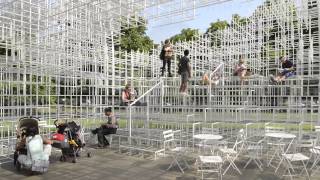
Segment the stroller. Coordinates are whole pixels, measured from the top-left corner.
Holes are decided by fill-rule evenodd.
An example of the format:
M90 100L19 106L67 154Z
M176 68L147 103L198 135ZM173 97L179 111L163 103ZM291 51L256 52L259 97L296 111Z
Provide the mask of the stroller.
M80 133L81 128L79 124L78 126L74 121L69 122L61 123L58 124L58 120L54 121L54 123L57 129L57 132L52 135L53 144L51 145L56 148L61 149L62 153L61 158L60 156L60 161L66 161L67 157L71 157L73 163L76 163L76 157L79 157L82 149L84 148L85 144L84 139L80 136L84 136ZM91 158L91 153L87 151L87 156Z
M19 122L17 128L17 141L16 150L14 154L14 165L19 172L23 168L24 168L33 172L40 172L42 173L47 171L49 166L49 157L51 150L51 145L45 145L44 147L42 138L39 133L38 123L39 119L32 117L24 117L19 119ZM45 147L49 146L50 152L46 152Z

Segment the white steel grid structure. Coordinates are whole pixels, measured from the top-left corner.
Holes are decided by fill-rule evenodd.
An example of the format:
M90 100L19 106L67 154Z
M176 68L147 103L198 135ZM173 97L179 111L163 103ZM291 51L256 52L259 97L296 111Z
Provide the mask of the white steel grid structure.
M282 1L272 0L257 8L254 14L248 18L246 23L232 22L230 27L214 33L203 34L189 42L179 42L174 45L174 59L172 63L172 70L176 75L178 59L182 56L185 49L189 49L193 76L189 84L189 96L185 97L179 96L178 89L180 82L179 77L167 78L159 78L161 62L159 56L160 48L152 50L150 54L146 52L125 52L115 49L122 28L145 23L138 17L145 8L158 8L162 5L179 2L173 1L106 1L32 1L20 0L16 1L0 1L6 5L0 7L0 108L1 127L10 128L10 137L14 137L14 122L21 116L37 116L50 121L57 119L77 119L85 125L90 121L102 119L102 109L108 105L117 108L117 113L127 122L119 139L119 147L133 147L131 137L145 141L137 140L135 146L151 145L156 149L161 147L161 134L164 129L181 130L182 143L189 145L192 133L190 128L194 122L203 121L207 123L224 122L221 128L226 137L231 138L236 135L238 124L269 122L288 122L298 125L300 121L319 123L319 65L319 0L312 0L297 2L293 0ZM270 85L268 75L277 73L280 66L278 59L281 55L285 55L297 65L297 75L277 85ZM147 102L147 106L139 107L131 106L123 108L119 107L121 92L126 83L131 83L141 96L140 101ZM254 74L241 85L238 77L232 77L234 66L241 56L245 57L247 64ZM221 75L220 84L201 85L201 76L205 73L211 74L221 63L223 68L219 69ZM181 6L180 10L144 15L152 21L178 13L184 16L184 10L194 8ZM204 5L217 3L222 1L201 1L195 8ZM2 136L1 143L11 139L6 136ZM153 152L147 147L139 147L138 149ZM120 142L121 138L129 136L126 142ZM10 151L9 142L6 151ZM179 1L185 3L189 1Z

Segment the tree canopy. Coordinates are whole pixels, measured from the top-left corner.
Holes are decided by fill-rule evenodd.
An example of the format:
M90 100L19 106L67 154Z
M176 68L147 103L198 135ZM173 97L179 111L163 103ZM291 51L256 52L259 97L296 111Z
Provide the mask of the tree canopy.
M239 25L245 25L247 23L248 19L245 17L241 17L241 16L237 14L233 14L232 17L231 26L234 22L235 23Z
M192 39L197 37L199 35L199 31L198 29L194 29L188 28L186 29L182 29L180 34L175 35L170 38L171 42L174 43L178 42L179 41L188 41L192 40Z
M143 52L141 51L148 52L153 48L153 42L150 38L150 37L146 35L146 31L147 29L144 23L139 23L137 24L128 26L130 27L128 28L123 28L121 31L122 34L120 38L120 45L121 49L125 50L129 52L132 50L134 51L138 51Z
M212 33L215 32L219 30L223 30L227 28L228 26L229 28L229 24L226 20L222 21L218 19L216 22L212 22L206 32L206 33L210 33L208 32Z

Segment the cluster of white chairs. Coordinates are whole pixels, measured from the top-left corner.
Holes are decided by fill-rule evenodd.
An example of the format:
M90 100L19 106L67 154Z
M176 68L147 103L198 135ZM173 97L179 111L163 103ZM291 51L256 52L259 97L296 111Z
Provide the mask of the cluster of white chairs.
M251 164L251 167L255 167L262 172L266 169L273 171L277 175L281 177L287 177L292 179L297 176L301 176L308 179L318 171L320 167L320 146L317 141L318 139L317 127L308 131L303 132L299 130L301 125L298 124L298 128L292 126L298 130L285 128L286 124L274 123L247 123L242 125L238 124L237 132L232 136L228 135L230 128L222 122L208 123L195 122L192 126L192 142L188 145L184 143L178 138L177 134L181 134L181 131L167 130L163 131L163 147L160 151L172 158L169 169L176 165L183 174L187 168L191 168L191 159L195 160L195 166L199 174L201 179L223 179L224 175L234 172L238 175L241 175L243 170ZM315 136L311 137L312 141L312 145L303 147L301 137L309 134L314 134ZM243 166L243 161L246 164Z

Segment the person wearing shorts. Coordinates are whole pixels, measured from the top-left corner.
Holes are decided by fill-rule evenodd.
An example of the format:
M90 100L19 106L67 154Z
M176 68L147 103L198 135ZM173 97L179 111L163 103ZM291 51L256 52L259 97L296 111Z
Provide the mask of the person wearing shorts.
M179 70L181 77L181 83L179 92L183 95L187 95L187 86L189 78L191 78L191 68L189 62L190 61L188 57L189 53L189 50L185 50L184 52L184 56L180 59L179 64Z

